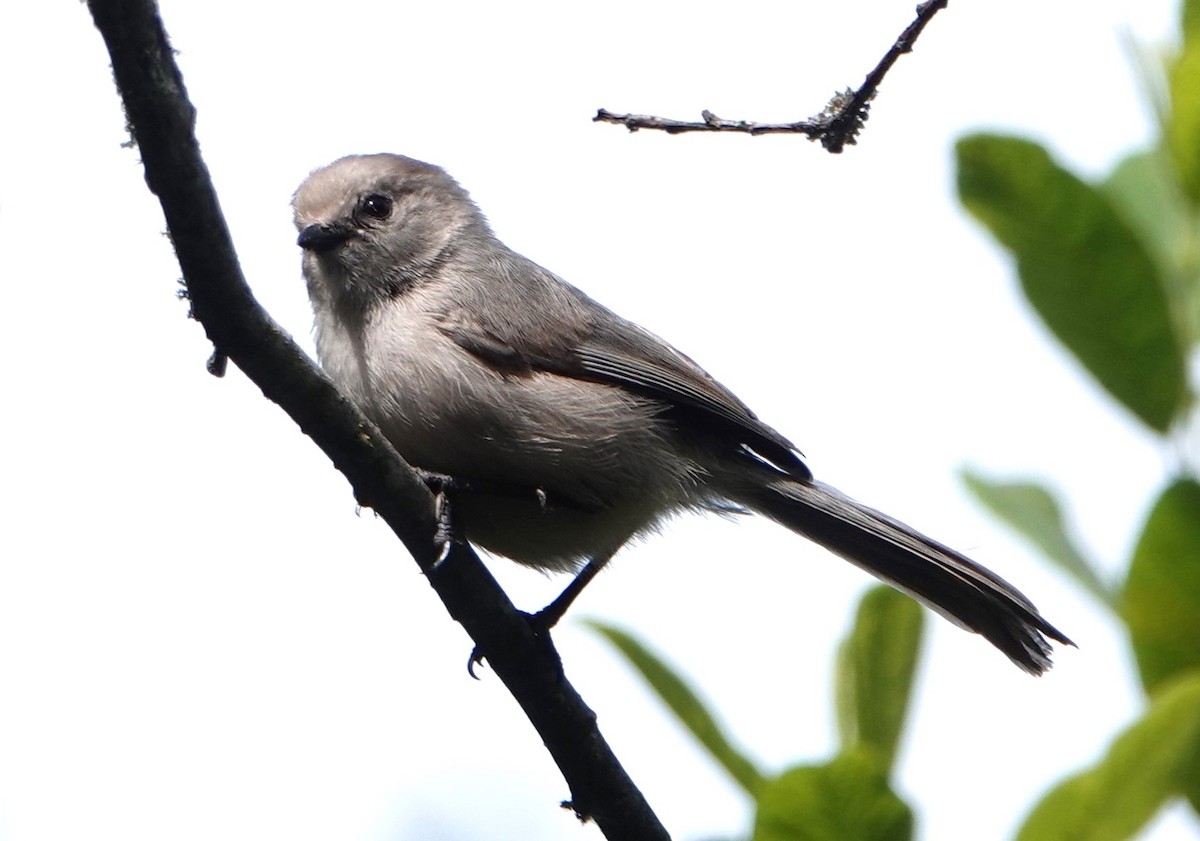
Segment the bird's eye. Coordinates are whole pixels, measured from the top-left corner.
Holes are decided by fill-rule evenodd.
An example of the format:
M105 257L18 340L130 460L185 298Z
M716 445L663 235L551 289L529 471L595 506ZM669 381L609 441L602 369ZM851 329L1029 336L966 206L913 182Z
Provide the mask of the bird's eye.
M379 194L370 194L361 199L360 206L362 212L371 217L382 220L387 218L390 214L393 207L393 200L387 196Z

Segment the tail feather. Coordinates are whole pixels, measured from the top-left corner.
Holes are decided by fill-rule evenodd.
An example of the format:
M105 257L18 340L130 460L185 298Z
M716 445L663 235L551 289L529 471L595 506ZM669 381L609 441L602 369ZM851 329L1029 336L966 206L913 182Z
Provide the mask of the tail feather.
M905 524L861 504L832 487L816 482L781 480L755 492L748 506L824 547L911 596L965 629L981 634L1019 666L1036 676L1051 667L1051 647L1045 637L1070 646L1075 644L1043 618L1027 598L1002 578L961 554L925 536Z

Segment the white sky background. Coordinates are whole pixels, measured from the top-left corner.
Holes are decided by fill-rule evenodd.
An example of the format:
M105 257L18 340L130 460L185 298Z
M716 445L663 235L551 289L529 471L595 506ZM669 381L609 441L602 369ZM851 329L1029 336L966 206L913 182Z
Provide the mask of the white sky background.
M887 79L860 145L835 158L799 137L670 136L590 123L596 107L692 118L704 107L731 119L790 120L818 112L833 90L857 84L912 16L911 1L686 3L170 3L162 9L199 114L200 137L251 286L276 320L312 349L288 198L309 170L347 152L397 151L444 165L473 193L505 241L691 354L804 450L818 476L972 554L1016 583L1079 644L1042 680L1028 678L982 641L933 618L898 781L926 839L1005 839L1051 782L1093 759L1142 703L1123 637L1101 611L970 502L954 474L965 463L1002 475L1048 476L1065 494L1085 543L1106 570L1120 569L1169 459L1045 335L1019 297L1010 263L955 204L950 153L954 137L982 126L1035 135L1084 174L1097 175L1152 134L1119 33L1161 46L1174 36L1175 2L952 2ZM598 839L555 805L568 791L536 736L492 673L475 683L464 672L470 645L382 523L356 513L347 484L315 447L236 370L220 381L203 370L210 347L175 295L178 270L124 129L101 41L80 2L12 3L0 29L0 242L8 412L0 436L0 841L200 839ZM619 556L555 635L569 673L628 769L677 840L746 835L750 808L615 655L571 618L595 616L633 629L687 674L766 770L827 758L833 749L832 656L867 577L766 522L689 519ZM566 584L498 561L491 564L519 605L537 609ZM1154 841L1191 835L1181 810L1156 823Z

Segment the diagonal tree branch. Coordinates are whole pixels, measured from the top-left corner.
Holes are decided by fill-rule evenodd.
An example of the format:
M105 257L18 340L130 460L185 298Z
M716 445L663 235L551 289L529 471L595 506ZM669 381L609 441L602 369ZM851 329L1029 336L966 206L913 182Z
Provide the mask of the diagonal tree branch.
M900 35L858 89L836 93L821 113L808 119L789 123L763 123L751 121L722 119L708 110L703 111L699 123L647 115L619 114L600 108L592 121L625 125L631 132L641 129L658 130L671 134L695 132L735 132L753 135L772 134L805 134L810 140L819 141L826 150L835 154L842 152L846 145L854 145L869 115L869 108L883 79L901 55L912 51L913 45L925 27L936 13L948 5L948 0L927 0L917 6L915 19Z
M330 382L258 305L245 281L194 133L195 114L153 0L89 0L89 8L110 54L117 88L124 102L128 124L142 156L148 187L160 200L194 312L217 349L209 368L218 374L226 356L297 422L350 480L359 503L376 511L404 543L455 620L461 623L526 713L564 775L571 792L570 806L582 820L593 819L609 839L665 841L667 833L600 734L594 716L565 677L550 637L536 635L468 545L454 545L441 561L432 495L375 427Z

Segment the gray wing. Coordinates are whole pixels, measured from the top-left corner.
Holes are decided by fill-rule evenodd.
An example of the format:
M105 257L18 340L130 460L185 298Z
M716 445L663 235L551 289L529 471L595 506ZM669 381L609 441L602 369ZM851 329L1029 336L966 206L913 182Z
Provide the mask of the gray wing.
M472 273L473 281L462 284L457 305L443 313L440 328L462 348L514 376L540 371L617 386L663 403L673 421L690 430L717 432L738 455L752 454L790 477L808 482L812 476L795 446L768 425L692 360L655 335L623 319L547 271L509 251L505 260L489 265L486 272ZM489 294L485 277L499 272L507 288L521 291L501 301ZM468 304L462 297L476 298Z

